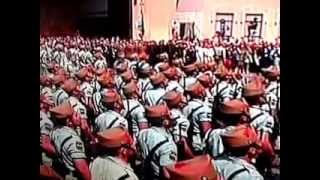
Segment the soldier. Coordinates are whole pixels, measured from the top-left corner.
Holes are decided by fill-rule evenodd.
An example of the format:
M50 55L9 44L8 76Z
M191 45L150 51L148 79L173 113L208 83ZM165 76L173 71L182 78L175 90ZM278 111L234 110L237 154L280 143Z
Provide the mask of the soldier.
M143 178L147 180L152 179L161 179L161 176L163 176L162 169L165 166L170 165L176 163L177 159L177 147L172 137L168 131L168 129L172 127L173 122L170 118L168 106L164 105L159 105L146 108L146 116L151 124L151 128L145 129L140 131L137 139L138 141L138 146L143 159L143 165L145 178Z
M225 147L225 151L223 156L216 158L214 162L217 170L221 176L225 179L230 179L241 180L246 179L251 180L262 180L264 179L259 173L251 162L258 157L260 149L259 146L259 142L257 138L257 135L253 129L249 127L243 126L239 126L228 133L222 135L222 140Z
M183 107L187 104L185 98L182 93L180 93L175 91L171 91L166 93L163 97L163 98L170 110L171 116L171 117L175 123L171 131L173 138L176 143L178 147L179 154L179 159L188 159L194 157L194 156L188 142L188 132L190 125L190 123L188 119L183 115L182 111Z
M121 62L123 63L119 63L116 67L117 76L115 78L116 85L118 89L122 89L120 87L123 82L123 79L121 78L121 74L126 73L124 72L128 71L128 67L129 68L127 63L125 62Z
M180 82L179 82L183 89L185 89L190 85L196 82L197 81L196 77L198 74L198 68L196 64L189 64L191 65L187 65L183 67L183 70L185 74L185 76L183 76L180 80Z
M49 109L52 107L53 103L45 96L40 96L40 147L42 148L41 151L41 163L44 164L51 166L52 164L52 160L45 151L46 150L45 147L42 147L48 142L50 142L50 138L49 136L54 127L53 122L49 119L50 117ZM50 152L49 153L49 155L52 155Z
M90 100L95 92L100 91L101 86L100 85L97 81L94 80L94 76L90 69L86 67L84 68L83 68L76 74L77 78L81 81L80 90L83 94L84 95L81 99L82 102L87 106L89 106L90 102Z
M115 127L122 127L128 129L128 124L127 120L122 117L117 111L117 104L119 100L120 97L118 93L117 94L115 90L108 89L103 92L101 101L103 106L107 109L104 113L100 114L95 120L95 132L101 132L107 129L109 129Z
M214 100L213 96L211 92L211 90L213 87L214 86L212 76L211 78L209 74L202 73L204 74L200 75L197 79L199 83L200 81L200 83L205 89L206 96L205 97L205 103L210 107L208 108L212 109L213 100Z
M90 64L93 64L93 58L94 60L93 54L92 54L90 49L91 49L90 45L87 45L86 49L85 47L84 56L84 67Z
M63 178L53 169L49 166L47 165L40 165L40 177L39 175L40 180L63 180Z
M66 102L49 110L52 116L51 118L54 124L54 128L50 135L50 138L53 144L48 142L46 145L47 149L51 150L51 152L57 155L61 164L57 167L62 169L58 169L65 178L65 179L80 178L87 180L90 180L91 178L90 172L86 160L85 149L84 145L82 141L75 131L75 130L67 126L67 125L72 118L74 112L71 106L68 102Z
M183 113L188 119L191 123L191 126L189 132L189 137L195 154L202 154L204 147L202 141L202 139L207 131L212 128L211 121L212 123L211 117L212 113L210 108L204 103L205 94L205 90L203 86L198 82L197 82L187 87L186 92L191 98L188 102L187 106L184 107L183 112Z
M143 95L142 94L143 101L145 106L152 106L159 105L163 102L162 97L165 93L166 92L165 89L167 84L167 80L164 74L162 73L158 73L156 74L150 77L150 78L153 88L145 91Z
M243 102L239 100L235 99L236 100L231 100L223 103L219 105L218 110L214 116L214 125L217 127L214 129L212 129L207 132L203 140L203 141L206 145L206 150L213 158L217 157L223 153L224 151L224 147L222 142L221 135L233 129L237 126L243 124L248 124L249 122L249 109L248 105Z
M69 96L65 90L63 89L63 85L66 78L64 75L55 75L53 78L53 84L54 84L56 89L54 93L53 94L53 99L54 103L56 106L61 104L68 99Z
M151 75L151 68L149 64L145 62L139 62L137 65L137 74L138 80L139 94L141 95L147 90L151 89L152 87L152 85L149 78L149 75Z
M203 156L198 156L193 158L193 159L177 162L176 164L167 166L164 167L164 173L166 177L164 178L167 180L216 180L220 179L218 173L215 168L213 159L208 155L201 155Z
M157 63L154 67L155 71L158 72L162 72L167 70L167 68L168 70L170 66L168 62L161 62Z
M276 115L275 111L279 110L278 107L280 107L280 85L279 78L280 72L275 68L271 68L271 69L264 72L264 76L267 78L268 82L265 90L267 99L273 112L273 113L271 114Z
M56 51L55 51L53 55L53 59L55 63L59 64L59 66L65 68L65 64L66 65L68 60L66 56L65 52L63 52L63 48L64 48L62 44L57 44L55 48Z
M105 69L107 68L107 63L105 58L102 53L103 52L98 52L95 54L95 58L96 60L94 64L94 67L96 70Z
M218 69L215 73L216 79L215 85L212 89L212 93L214 98L214 102L217 104L219 104L227 101L233 99L230 92L231 91L229 83L230 76L228 73L226 68L222 65L219 66Z
M115 84L113 79L110 73L109 72L105 72L97 78L97 79L101 86L102 90L100 91L95 92L92 97L92 100L91 107L94 113L94 116L97 116L101 114L106 111L105 107L101 104L102 93L106 90L111 89L115 89Z
M229 82L230 89L229 94L230 92L230 97L232 97L232 99L240 99L242 96L243 85L242 80L242 75L238 72L234 72L236 73L232 73L232 77Z
M124 52L120 50L117 54L118 58L115 62L114 61L113 68L119 67L118 66L118 65L124 63L128 65L130 61L127 59L125 59L125 53Z
M133 75L131 71L132 70L128 70L126 71L120 75L120 76L122 80L122 81L118 88L118 93L119 91L122 96L123 94L122 90L125 85L129 83L133 80Z
M97 156L90 165L90 169L92 176L92 180L116 180L123 179L134 180L138 180L138 178L135 174L129 163L134 159L136 153L136 149L133 140L130 136L129 133L121 128L112 128L99 133L98 133L97 137L101 153L98 157Z
M90 131L90 129L88 123L88 116L86 107L78 100L82 97L82 92L80 91L79 84L73 79L70 79L66 80L63 86L63 87L68 94L69 96L68 101L72 107L75 113L76 112L78 114L80 119L79 119L78 123L74 123L74 125L76 129L78 134L81 135L81 130L83 131L85 136L90 139L93 140L93 137Z
M167 70L163 71L163 74L167 77L168 81L169 79L168 84L166 88L166 92L172 91L176 91L182 93L184 93L184 90L178 82L179 78L180 80L180 75L176 67L169 67Z
M250 121L251 126L255 128L258 132L259 138L261 140L263 147L262 147L269 156L273 156L274 154L273 149L270 143L270 136L273 132L274 124L274 119L270 114L270 113L261 108L261 105L265 103L264 92L261 82L255 81L253 81L246 85L243 93L244 99L249 106L250 119L251 123Z
M138 92L138 88L135 82L132 81L123 87L123 93L125 97L123 101L124 108L124 112L123 114L126 119L127 119L129 127L129 133L135 137L137 136L140 130L148 128L148 122L146 118L145 117L145 109L142 104L137 100L139 99Z
M43 95L49 98L50 99L54 98L53 97L52 82L53 81L49 78L50 77L46 75L42 75L40 78L40 95Z
M85 45L81 44L79 47L79 56L78 54L79 58L79 62L80 68L82 68L86 66L86 62L84 61L86 61L85 52Z
M243 96L245 101L250 107L250 114L253 128L254 126L259 131L261 130L265 132L271 133L274 125L274 120L271 114L270 108L266 109L262 107L266 102L265 95L264 87L263 87L262 83L257 80L254 80L249 83L244 87Z

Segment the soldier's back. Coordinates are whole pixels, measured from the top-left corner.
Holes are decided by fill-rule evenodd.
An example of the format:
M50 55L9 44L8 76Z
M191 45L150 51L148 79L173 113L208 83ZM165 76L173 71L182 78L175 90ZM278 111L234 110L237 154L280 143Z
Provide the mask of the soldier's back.
M90 169L92 177L92 180L117 180L121 179L132 180L138 180L138 179L130 165L126 164L119 159L114 157L108 156L104 155L106 156L97 157L90 165Z
M262 180L264 179L254 166L243 160L239 158L227 156L224 156L213 161L220 175L221 176L225 179L240 180Z

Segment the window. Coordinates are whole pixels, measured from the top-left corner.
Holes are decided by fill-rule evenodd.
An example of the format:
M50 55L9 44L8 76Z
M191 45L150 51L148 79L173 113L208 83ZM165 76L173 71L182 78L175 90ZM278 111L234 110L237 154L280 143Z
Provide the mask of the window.
M218 33L221 37L226 38L228 38L232 36L233 19L234 15L233 13L217 13L216 15L216 19L215 28L216 32L214 33Z
M245 25L245 36L249 38L261 38L262 34L262 30L263 14L246 14Z
M195 24L194 22L187 22L183 23L180 23L180 38L185 39L193 39L195 38L195 34L194 30Z

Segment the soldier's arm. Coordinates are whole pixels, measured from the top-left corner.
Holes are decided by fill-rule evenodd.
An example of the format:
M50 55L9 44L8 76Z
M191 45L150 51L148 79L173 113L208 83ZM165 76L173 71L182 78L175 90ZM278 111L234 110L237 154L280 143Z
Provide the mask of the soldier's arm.
M84 180L91 180L91 175L90 173L88 164L86 160L85 149L83 142L79 139L76 139L68 146L67 151L70 155L73 160L73 162L75 166L76 171L81 175Z
M184 137L182 137L181 141L179 142L181 142L183 146L183 150L184 154L183 156L187 159L190 159L194 157L194 155L188 143L187 144L187 139Z
M56 151L54 146L51 142L50 137L47 135L41 135L41 141L40 146L45 152L46 153L50 156L51 156L51 157L56 155Z
M164 143L166 144L162 145L159 151L159 165L162 167L169 165L174 164L178 161L177 152L176 146L175 144L169 143Z
M93 141L95 138L92 132L91 131L91 130L88 124L87 119L83 119L81 120L81 124L80 126L83 133L90 141Z
M79 172L83 179L84 180L91 180L91 173L90 173L88 165L85 159L78 159L74 160L75 167L78 172Z

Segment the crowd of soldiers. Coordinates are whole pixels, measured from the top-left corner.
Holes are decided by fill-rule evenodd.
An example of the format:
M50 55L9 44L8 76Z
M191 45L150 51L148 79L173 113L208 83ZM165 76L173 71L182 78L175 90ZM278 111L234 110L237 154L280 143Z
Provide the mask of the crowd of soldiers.
M160 179L174 180L277 179L280 174L280 54L280 40L270 43L261 40L251 42L244 38L239 40L210 39L186 41L171 40L166 42L123 40L116 38L86 38L79 36L66 36L64 37L40 37L40 157L40 178L46 179L120 180L129 179L155 180Z

